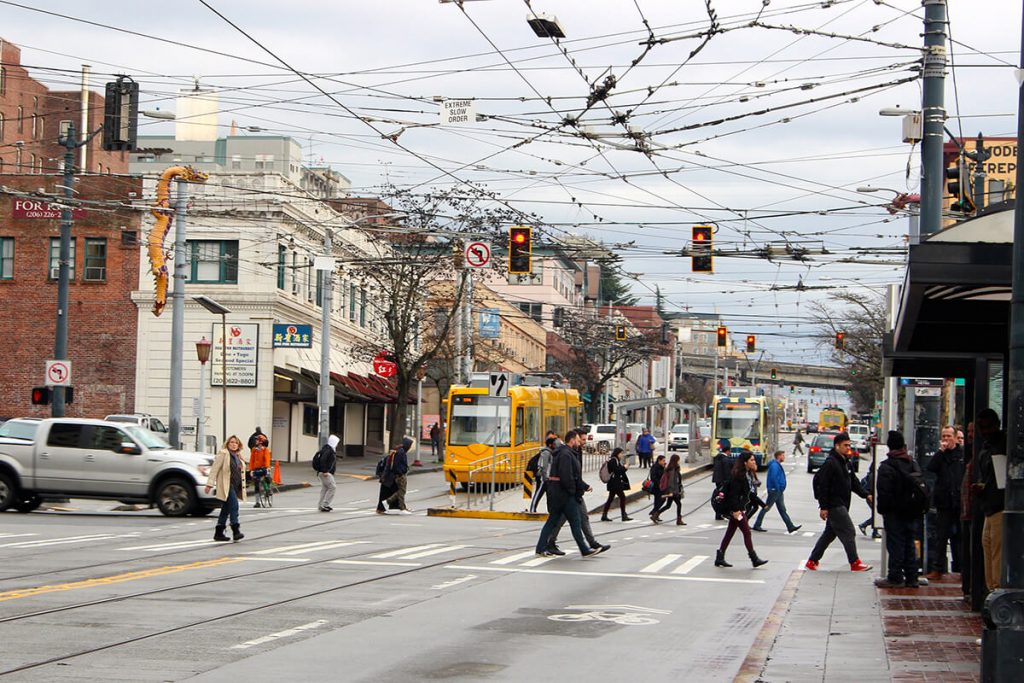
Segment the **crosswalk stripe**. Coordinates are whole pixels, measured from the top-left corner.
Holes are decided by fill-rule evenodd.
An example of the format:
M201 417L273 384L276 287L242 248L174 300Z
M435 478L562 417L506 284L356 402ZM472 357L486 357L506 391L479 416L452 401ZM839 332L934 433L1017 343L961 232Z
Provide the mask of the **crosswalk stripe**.
M410 560L417 559L447 552L459 550L466 547L465 545L454 545L452 546L446 546L411 554L403 555L401 559Z
M708 559L708 556L694 556L673 570L671 573L685 575L704 561Z
M53 539L44 539L29 541L14 542L5 544L0 544L0 548L30 548L77 543L114 538L114 534L97 534L91 535L72 537L68 537Z
M673 563L682 558L682 555L676 554L669 554L656 561L648 565L640 570L640 573L656 573L668 565Z
M369 543L368 541L341 541L315 547L288 551L280 553L281 555L288 556L292 556L304 554L308 552L313 552L330 550L353 545Z
M815 535L814 532L803 532L802 536L803 535L805 537L811 537Z
M522 563L520 566L527 567L536 567L551 561L555 559L554 557L538 557L531 560Z
M406 555L408 553L412 553L438 547L442 544L435 543L408 548L405 548L378 554L371 556L375 559L384 559Z
M260 555L287 554L300 554L305 551L312 551L324 549L328 549L336 544L347 545L357 543L369 543L365 541L353 541L334 539L329 540L282 546L252 552L247 554Z
M419 567L422 563L414 562L392 561L355 560L344 560L340 559L329 561L334 564L354 565L385 566Z
M134 550L146 550L155 551L164 550L183 549L191 547L214 544L218 542L211 539L184 541L180 542L139 546L127 547L119 548L119 550L129 551Z
M535 550L529 550L490 562L491 564L502 565L510 564L515 562L535 555Z

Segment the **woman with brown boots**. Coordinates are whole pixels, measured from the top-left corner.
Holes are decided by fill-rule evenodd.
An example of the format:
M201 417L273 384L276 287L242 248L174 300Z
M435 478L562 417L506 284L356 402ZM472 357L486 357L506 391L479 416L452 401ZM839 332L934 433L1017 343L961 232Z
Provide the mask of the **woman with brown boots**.
M614 499L618 496L622 521L632 521L626 511L626 503L625 492L630 489L630 483L626 472L628 465L624 463L624 452L622 448L615 448L607 463L609 475L609 479L606 485L609 494L603 510L601 521L611 521L607 514Z
M725 559L725 553L737 529L741 531L748 554L754 568L766 564L767 560L759 558L753 546L747 511L754 507L764 507L764 503L756 496L756 474L757 464L752 452L745 449L736 460L725 490L725 500L729 524L716 554L715 567L732 567Z

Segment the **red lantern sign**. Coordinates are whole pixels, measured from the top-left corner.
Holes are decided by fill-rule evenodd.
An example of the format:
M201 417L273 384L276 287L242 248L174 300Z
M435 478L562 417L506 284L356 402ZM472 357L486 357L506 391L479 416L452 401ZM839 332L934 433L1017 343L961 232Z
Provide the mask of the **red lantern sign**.
M386 354L382 351L373 359L372 363L374 372L380 376L385 378L394 377L397 373L397 366L395 362L387 358Z

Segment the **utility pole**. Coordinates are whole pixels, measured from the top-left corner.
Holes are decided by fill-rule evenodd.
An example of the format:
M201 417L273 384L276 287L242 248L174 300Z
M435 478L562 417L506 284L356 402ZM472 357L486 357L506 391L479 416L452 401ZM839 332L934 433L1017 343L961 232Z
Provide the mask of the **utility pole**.
M1024 395L1024 194L1018 190L1015 197L1014 236L1012 251L1012 290L1010 312L1010 331L1007 392L1007 461L1005 503L1002 526L1001 587L987 595L982 612L983 620L981 681L986 682L1024 680L1024 621L1020 618L1024 597L1024 420L1021 413L1021 402ZM1024 140L1024 90L1018 80L1018 141ZM1017 188L1024 182L1024 156L1018 143L1016 178ZM1024 42L1021 43L1020 66L1024 69ZM1020 36L1024 39L1024 22Z
M318 432L318 441L321 448L326 444L330 431L329 411L332 404L333 390L330 381L330 363L331 347L330 343L332 296L334 263L332 239L332 229L324 228L324 256L316 260L315 265L320 282L321 300L321 356L318 399L319 427Z
M465 282L464 296L462 304L462 319L464 352L462 360L462 374L467 385L472 381L473 365L473 338L472 315L474 280L472 269L467 267L464 274Z
M189 260L186 253L186 210L188 198L188 184L180 179L176 181L177 187L174 210L175 216L174 261L172 300L172 320L168 425L170 442L174 448L181 448L180 433L182 422L182 389L184 330L184 304L186 269ZM226 355L227 338L223 338L221 342L222 355ZM226 375L221 379L226 387Z
M68 360L68 316L70 269L70 251L73 211L72 205L75 162L75 150L77 146L77 133L72 122L68 129L64 141L65 150L63 176L63 185L65 201L61 211L57 311L54 360ZM53 386L51 413L53 417L65 417L65 386Z
M924 25L924 37L922 106L921 181L921 209L920 230L923 239L942 230L942 210L944 171L942 157L946 112L944 108L944 76L946 65L946 0L921 0L925 10Z

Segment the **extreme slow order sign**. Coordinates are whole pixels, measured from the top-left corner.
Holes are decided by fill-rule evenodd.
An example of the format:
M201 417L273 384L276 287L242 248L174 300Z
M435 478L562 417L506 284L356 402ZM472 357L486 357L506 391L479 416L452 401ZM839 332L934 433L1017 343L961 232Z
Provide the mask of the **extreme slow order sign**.
M12 209L12 218L17 219L59 219L61 216L62 206L37 199L14 198ZM73 208L72 213L74 219L85 218L86 210L82 208Z
M227 326L226 361L227 386L246 387L255 387L257 382L258 343L259 325L254 323L229 324ZM223 385L222 358L222 351L224 347L220 324L213 324L212 329L213 346L211 352L211 386L219 386Z

